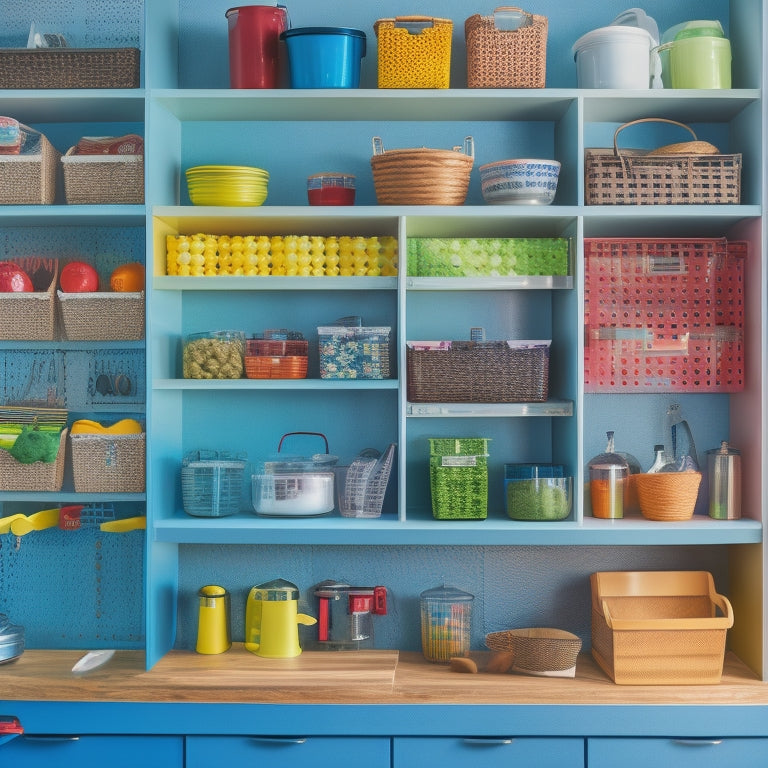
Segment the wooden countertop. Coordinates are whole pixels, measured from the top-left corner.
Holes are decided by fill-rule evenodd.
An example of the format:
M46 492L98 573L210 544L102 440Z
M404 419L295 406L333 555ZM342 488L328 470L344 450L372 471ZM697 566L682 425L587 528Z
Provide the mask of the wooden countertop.
M70 671L83 652L73 651L26 650L18 660L0 666L0 699L26 701L268 703L401 704L428 704L669 705L768 705L768 683L764 683L736 657L727 653L721 684L701 686L627 686L614 684L585 653L580 656L575 678L547 678L510 674L459 674L442 665L427 663L420 653L381 650L348 652L306 652L293 659L264 659L247 652L241 644L235 644L227 653L208 657L194 652L171 651L151 671L145 671L142 652L119 651L105 666L81 675ZM486 654L473 654L482 667Z

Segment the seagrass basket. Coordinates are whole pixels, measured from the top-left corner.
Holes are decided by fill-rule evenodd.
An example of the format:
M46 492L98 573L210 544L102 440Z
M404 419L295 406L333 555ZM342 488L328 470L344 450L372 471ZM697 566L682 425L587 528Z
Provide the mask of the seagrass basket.
M578 655L581 649L582 641L578 636L564 630L553 628L520 628L486 634L485 642L488 648L493 651L511 654L509 671L543 675L548 673L563 676L573 676Z
M68 204L140 204L144 202L144 159L142 155L101 155L73 154L75 147L71 147L61 159L63 170L65 199Z
M32 292L10 292L0 293L0 340L41 341L50 341L55 339L57 330L56 317L55 294L58 275L58 260L40 257L21 257L8 260L18 264L31 278L36 289Z
M467 136L462 147L455 147L451 150L420 148L389 150L385 151L380 137L373 137L373 153L371 164L377 201L382 205L462 205L466 199L474 157L474 143L472 137Z
M81 433L70 435L72 454L74 489L76 493L142 493L145 489L145 476L146 434L97 434Z
M701 472L685 471L680 472L642 473L633 476L641 513L645 518L655 521L678 521L689 520L693 515L702 477Z
M64 475L67 429L63 429L60 436L58 453L55 461L51 462L36 461L29 464L19 462L7 450L0 450L0 491L35 491L58 492L62 489Z
M546 76L546 48L548 28L548 20L545 16L528 13L516 7L497 7L491 16L473 15L465 20L465 30L467 65L467 84L469 88L544 88ZM512 16L524 22L516 29L504 29L505 16Z
M5 205L54 204L56 195L56 184L60 154L43 134L40 134L40 151L34 154L0 155L0 204ZM6 87L1 78L2 87Z
M141 340L144 335L145 300L143 292L113 292L67 293L56 291L61 321L60 325L63 339L71 341L124 340Z

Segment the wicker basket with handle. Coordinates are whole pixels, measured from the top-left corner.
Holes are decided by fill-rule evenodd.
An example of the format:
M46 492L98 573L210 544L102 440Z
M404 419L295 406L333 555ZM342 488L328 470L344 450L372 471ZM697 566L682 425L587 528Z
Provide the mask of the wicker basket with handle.
M464 141L464 146L446 150L422 148L389 150L385 151L380 137L373 137L373 154L371 161L375 190L378 203L384 205L461 205L465 201L469 186L470 176L474 161L474 141L469 135Z
M590 205L608 205L636 204L640 205L689 204L738 204L740 200L742 154L712 154L710 148L699 144L695 132L685 124L663 118L643 118L625 123L615 130L613 149L585 149L585 204ZM671 151L667 155L635 149L619 149L618 142L619 134L630 126L656 122L680 126L691 133L694 141L688 145L689 152ZM702 153L696 149L704 149L707 153Z
M545 16L532 14L515 7L504 6L496 8L492 16L473 15L465 20L465 30L467 65L467 84L469 88L544 88L546 76L546 48L548 29L548 20ZM506 28L505 18L517 25L516 28Z

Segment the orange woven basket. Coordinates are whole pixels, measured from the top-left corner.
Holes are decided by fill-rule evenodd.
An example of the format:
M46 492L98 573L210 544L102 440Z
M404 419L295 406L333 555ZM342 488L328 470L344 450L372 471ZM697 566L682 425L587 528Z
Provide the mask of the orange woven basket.
M392 150L384 151L381 138L374 137L371 164L377 201L382 205L462 205L466 199L474 157L474 144L471 136L465 138L464 146L446 150L422 148Z
M700 472L686 471L684 472L641 473L633 476L641 512L645 518L655 521L680 521L690 519L693 515L702 476Z
M491 16L474 15L465 20L465 30L467 65L467 84L469 88L544 88L546 76L546 50L548 27L548 17L528 13L516 7L497 7ZM514 29L505 29L505 18L515 18L521 25Z

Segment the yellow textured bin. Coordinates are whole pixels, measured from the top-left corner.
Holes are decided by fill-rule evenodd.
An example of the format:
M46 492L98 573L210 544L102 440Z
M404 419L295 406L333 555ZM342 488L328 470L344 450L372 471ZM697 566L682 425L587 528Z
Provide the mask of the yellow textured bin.
M734 619L731 604L727 598L716 593L712 575L704 571L683 571L623 572L595 572L591 576L592 606L592 655L600 667L616 684L649 685L711 684L720 682L724 659L726 632L733 624Z
M424 16L399 16L395 18L380 19L373 25L378 41L378 88L449 88L453 22L449 19Z

